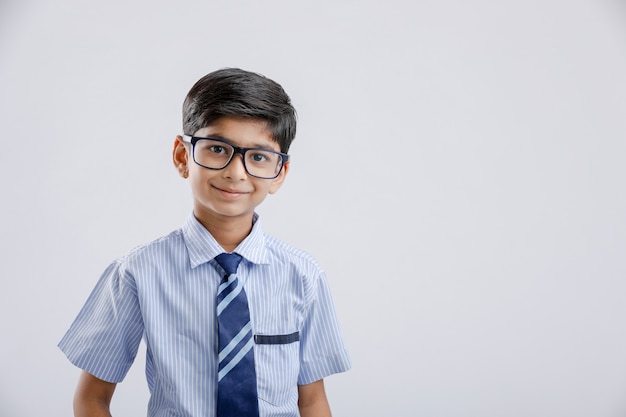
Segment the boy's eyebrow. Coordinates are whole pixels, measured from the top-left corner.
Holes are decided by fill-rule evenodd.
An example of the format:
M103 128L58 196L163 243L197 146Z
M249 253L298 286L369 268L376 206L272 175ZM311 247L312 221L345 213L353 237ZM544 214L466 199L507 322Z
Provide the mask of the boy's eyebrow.
M222 140L226 142L231 145L236 146L243 148L254 149L261 149L276 152L276 150L272 147L269 145L261 143L256 143L251 146L245 146L247 147L240 146L235 144L234 141L226 137L225 137L218 133L214 133L216 134L212 134L207 138L210 138Z

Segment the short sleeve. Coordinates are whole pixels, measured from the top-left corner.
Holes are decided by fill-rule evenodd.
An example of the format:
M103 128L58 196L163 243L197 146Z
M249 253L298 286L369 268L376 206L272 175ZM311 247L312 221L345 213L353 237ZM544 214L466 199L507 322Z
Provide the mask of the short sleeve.
M117 383L123 380L134 360L143 334L143 326L135 283L131 276L125 272L120 262L114 262L104 272L73 323L58 345L63 352L74 365L105 381Z
M298 385L304 385L317 381L333 374L348 371L351 366L350 360L342 339L330 290L324 273L320 273L311 290L312 300L303 326L300 343L300 370L298 378Z

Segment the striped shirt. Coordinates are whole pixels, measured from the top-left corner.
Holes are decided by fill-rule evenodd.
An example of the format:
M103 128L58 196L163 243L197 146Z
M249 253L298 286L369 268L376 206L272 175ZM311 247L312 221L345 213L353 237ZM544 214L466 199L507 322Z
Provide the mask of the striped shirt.
M224 251L208 231L191 215L182 228L150 243L139 247L112 263L104 272L76 319L60 342L59 347L74 365L105 381L117 383L123 380L134 360L142 336L146 345L146 376L150 393L148 416L186 416L215 417L217 388L217 343L216 294L223 272L213 258ZM297 385L307 384L350 368L350 361L342 341L331 296L324 272L311 256L264 233L257 215L251 232L234 251L244 257L236 272L247 293L253 330L257 343L254 348L260 416L299 416Z

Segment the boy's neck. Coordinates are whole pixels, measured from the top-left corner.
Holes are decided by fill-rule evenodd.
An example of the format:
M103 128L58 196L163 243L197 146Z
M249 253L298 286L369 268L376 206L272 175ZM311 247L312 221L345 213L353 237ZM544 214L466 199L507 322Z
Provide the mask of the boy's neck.
M213 218L205 219L199 218L196 214L196 219L207 229L222 248L227 252L232 252L249 234L252 228L252 216L248 219L226 219L222 220Z

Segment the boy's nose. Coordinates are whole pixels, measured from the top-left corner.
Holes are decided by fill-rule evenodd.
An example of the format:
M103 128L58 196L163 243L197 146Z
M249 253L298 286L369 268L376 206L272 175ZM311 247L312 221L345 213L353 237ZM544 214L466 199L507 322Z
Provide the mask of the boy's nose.
M247 173L244 164L243 159L243 155L239 154L235 154L232 159L228 164L223 170L225 177L238 180L247 178Z

